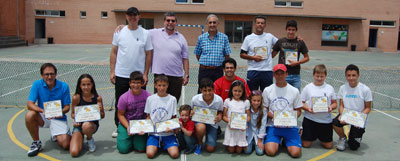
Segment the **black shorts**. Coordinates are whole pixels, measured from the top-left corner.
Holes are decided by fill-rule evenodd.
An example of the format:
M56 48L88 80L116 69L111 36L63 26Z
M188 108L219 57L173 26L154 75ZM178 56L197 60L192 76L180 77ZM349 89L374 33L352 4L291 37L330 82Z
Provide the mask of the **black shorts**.
M351 139L358 138L362 138L362 137L365 132L365 128L359 128L351 125L350 131L349 134L349 140ZM338 119L340 115L336 116L333 120L333 125L338 127L342 127L346 125L347 124L341 124L339 120Z
M332 123L326 123L328 124L323 123L319 123L311 120L305 117L304 117L302 125L303 126L303 130L302 134L301 139L307 141L313 141L317 139L317 138L322 142L330 142L334 139L332 139L333 133L333 128Z

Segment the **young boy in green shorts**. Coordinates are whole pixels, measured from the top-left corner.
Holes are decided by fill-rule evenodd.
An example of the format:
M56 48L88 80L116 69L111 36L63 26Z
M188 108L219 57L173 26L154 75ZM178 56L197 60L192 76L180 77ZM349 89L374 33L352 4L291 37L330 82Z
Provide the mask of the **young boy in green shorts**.
M138 71L130 73L130 80L129 82L130 90L123 94L120 98L118 104L118 119L121 121L118 127L117 146L118 151L123 154L130 152L132 148L139 152L144 152L146 147L146 143L147 137L144 133L136 134L129 134L129 120L135 120L146 119L146 113L144 112L146 100L151 94L147 91L142 89L143 84L144 86L144 81L142 73Z

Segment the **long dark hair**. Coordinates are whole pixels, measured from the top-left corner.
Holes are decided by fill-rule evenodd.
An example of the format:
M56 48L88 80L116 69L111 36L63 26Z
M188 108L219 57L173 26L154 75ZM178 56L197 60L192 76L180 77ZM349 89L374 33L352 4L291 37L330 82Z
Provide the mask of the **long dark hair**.
M91 94L92 92L95 96L96 95L98 94L96 88L94 80L90 74L82 74L78 79L76 88L75 93L76 94L82 95L82 90L80 86L82 79L87 78L89 78L91 82L93 85L91 90Z
M251 99L255 96L261 96L261 101L259 109L258 107L259 114L256 120L257 124L256 122L256 127L259 128L260 128L262 123L262 119L264 114L263 100L262 93L260 90L253 90L250 95L249 97L250 105L251 103Z
M231 84L228 96L228 99L229 97L231 101L233 97L233 87L238 86L240 86L242 89L242 96L240 97L240 101L241 100L245 101L246 99L246 91L244 83L240 80L235 80L235 82L234 80L232 84Z

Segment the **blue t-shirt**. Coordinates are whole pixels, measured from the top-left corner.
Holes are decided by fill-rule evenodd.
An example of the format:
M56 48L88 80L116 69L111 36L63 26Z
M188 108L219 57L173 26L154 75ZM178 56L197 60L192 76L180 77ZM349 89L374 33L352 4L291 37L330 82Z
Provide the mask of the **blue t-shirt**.
M43 109L43 103L46 102L51 101L60 100L63 108L66 104L67 105L71 104L71 101L69 89L68 85L64 82L60 81L56 79L56 83L52 90L49 89L47 85L43 79L39 79L41 80L37 80L33 83L28 99L28 101L33 101L31 102L37 103L38 106ZM57 120L62 120L66 121L67 119L66 115L64 113L62 118L57 118Z

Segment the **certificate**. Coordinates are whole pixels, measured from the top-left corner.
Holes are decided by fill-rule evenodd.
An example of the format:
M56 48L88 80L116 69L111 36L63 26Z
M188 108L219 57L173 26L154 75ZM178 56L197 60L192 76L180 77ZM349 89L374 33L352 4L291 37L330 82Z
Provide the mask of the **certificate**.
M168 128L171 130L175 129L180 128L179 119L177 118L173 118L175 119L172 119L164 121L157 123L156 124L156 131L159 132L165 132L167 129Z
M297 56L298 52L290 49L286 49L284 50L285 56L285 63L286 65L290 64L289 60L294 61L298 61Z
M274 126L292 127L296 127L297 125L297 111L275 111L274 114L274 118L273 123L274 121Z
M242 113L232 112L231 115L230 123L230 127L233 129L246 129L247 121L247 113Z
M101 119L100 109L98 105L96 104L91 104L93 105L77 106L74 108L75 118L75 122L83 122L99 120Z
M44 112L45 118L51 118L63 116L61 104L61 100L54 100L56 101L52 101L44 102Z
M323 97L313 97L311 98L312 102L312 110L315 112L328 112L329 110L328 102L328 98L325 96L321 96Z
M339 118L347 123L358 127L365 128L366 121L367 115L367 114L360 112L344 108L343 111L343 112Z
M217 110L213 109L198 107L199 106L194 106L193 109L195 113L194 114L192 117L192 120L198 122L200 122L213 125L215 124L215 122L214 120L217 114Z
M130 134L137 134L141 132L142 130L145 133L150 133L154 132L154 127L153 122L149 119L144 119L142 120L129 120L129 130Z
M256 47L254 48L254 52L256 56L258 55L262 57L264 58L262 59L268 59L268 54L267 50L268 51L266 46L262 47Z

